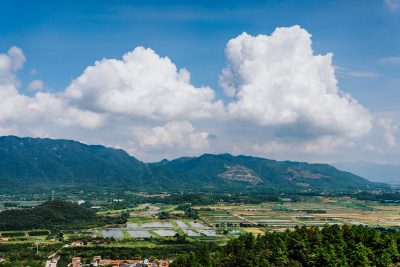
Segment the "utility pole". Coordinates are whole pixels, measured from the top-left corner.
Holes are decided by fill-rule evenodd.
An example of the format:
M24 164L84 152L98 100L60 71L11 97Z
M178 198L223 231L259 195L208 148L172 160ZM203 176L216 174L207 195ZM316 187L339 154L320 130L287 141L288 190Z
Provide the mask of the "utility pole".
M38 247L39 243L38 239L36 239L36 255L38 255Z

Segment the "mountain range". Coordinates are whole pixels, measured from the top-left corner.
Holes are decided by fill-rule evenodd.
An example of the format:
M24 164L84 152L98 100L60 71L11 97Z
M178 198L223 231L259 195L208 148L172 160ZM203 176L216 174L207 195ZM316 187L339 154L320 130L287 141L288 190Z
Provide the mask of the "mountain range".
M157 163L144 163L131 156L121 149L108 148L100 145L87 145L76 141L33 138L22 138L14 136L2 136L0 140L0 192L28 192L46 190L57 188L66 189L116 189L138 191L216 190L234 188L239 189L243 188L272 189L286 188L299 189L341 189L372 188L379 185L351 173L338 170L334 167L326 164L311 164L304 162L279 161L247 156L233 156L229 154L213 155L208 153L198 157L184 157L169 161L165 160Z

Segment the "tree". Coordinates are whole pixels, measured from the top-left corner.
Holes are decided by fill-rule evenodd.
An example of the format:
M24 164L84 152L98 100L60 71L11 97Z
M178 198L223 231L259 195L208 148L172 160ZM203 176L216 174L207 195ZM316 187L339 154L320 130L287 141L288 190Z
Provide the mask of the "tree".
M159 219L164 220L165 219L169 219L170 218L170 214L167 212L163 211L159 213Z

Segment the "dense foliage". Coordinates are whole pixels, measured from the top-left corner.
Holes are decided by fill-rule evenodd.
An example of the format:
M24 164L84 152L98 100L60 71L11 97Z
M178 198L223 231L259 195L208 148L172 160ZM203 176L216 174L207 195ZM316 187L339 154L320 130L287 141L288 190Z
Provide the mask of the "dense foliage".
M97 216L92 210L85 208L73 203L59 200L45 202L42 204L31 209L13 210L7 210L0 213L0 231L24 230L37 229L64 229L71 228L78 229L104 225L106 223L125 223L127 218L115 217L107 217L105 218Z
M181 204L175 209L184 211L185 215L186 216L190 218L197 219L198 219L199 215L199 211L195 209L194 209L188 204Z
M30 231L28 232L29 236L46 236L50 233L46 230L37 230L35 231Z
M251 234L243 235L236 239L230 241L214 254L197 252L179 256L171 266L262 266L386 266L400 262L399 248L400 244L400 232L392 233L377 231L367 226L351 226L325 225L321 230L317 228L297 227L294 231L276 232L267 232L263 235L255 237Z
M0 262L0 266L9 267L23 267L27 266L32 267L40 267L44 266L48 256L56 251L61 248L63 244L60 243L56 244L39 244L38 255L36 253L36 248L35 244L31 243L16 243L14 244L0 244L0 258L4 258L4 261Z

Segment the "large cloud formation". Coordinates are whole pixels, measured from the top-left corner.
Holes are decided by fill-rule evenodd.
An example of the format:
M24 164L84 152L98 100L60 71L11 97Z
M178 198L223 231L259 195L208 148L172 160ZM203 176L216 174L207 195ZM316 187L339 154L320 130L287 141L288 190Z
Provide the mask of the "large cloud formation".
M124 54L122 60L104 59L87 68L82 75L75 80L66 90L66 95L82 108L115 114L128 116L132 118L145 118L166 120L208 118L223 113L223 105L221 101L213 102L216 93L209 87L196 88L190 82L190 73L185 69L178 70L168 57L162 58L149 48L138 47L131 52Z
M48 93L44 81L38 80L28 83L27 88L34 92L34 96L30 97L19 92L20 84L16 77L17 71L23 67L25 57L21 49L13 47L5 54L0 54L0 135L11 134L74 139L89 143L103 143L118 146L153 160L163 154L178 156L195 154L202 152L225 153L283 153L287 152L328 154L347 145L347 140L367 134L372 126L370 113L350 96L339 91L332 64L332 54L315 55L311 47L311 35L298 26L288 28L279 28L270 36L261 35L254 37L245 33L229 41L226 48L227 66L220 77L220 84L228 96L232 97L226 106L217 98L214 90L206 86L196 87L190 83L190 73L185 69L178 69L168 57L161 57L152 50L139 47L123 55L122 59L103 59L90 66L62 92ZM388 129L385 138L391 146L397 146L393 135L399 132L392 124L380 123Z
M155 127L151 129L145 127L135 128L134 131L134 135L139 141L140 146L145 147L166 148L171 148L175 146L179 146L183 148L188 147L195 150L204 148L208 147L209 143L208 141L209 133L205 132L196 132L193 126L190 122L186 121L179 122L177 121L172 121L167 123L163 126Z
M232 117L262 126L274 126L280 129L280 135L304 135L308 136L323 135L341 135L349 137L357 137L369 132L372 127L371 118L368 111L349 95L341 92L338 88L332 64L332 54L314 56L311 46L311 35L305 30L297 26L287 28L277 28L271 36L261 35L254 37L245 33L229 41L226 48L227 67L223 71L220 77L220 84L227 95L236 99L228 105L228 111Z
M44 123L46 122L66 127L75 126L91 129L96 128L104 124L105 120L104 116L87 110L81 110L68 104L64 99L59 97L55 94L37 92L33 98L19 93L18 88L20 84L16 77L16 72L23 67L25 61L25 57L21 49L16 47L11 47L7 54L0 54L0 127L3 133L18 134L18 128L14 125L25 124L29 124L34 125L39 122ZM12 125L10 126L5 127L2 125ZM12 129L9 131L6 129Z

